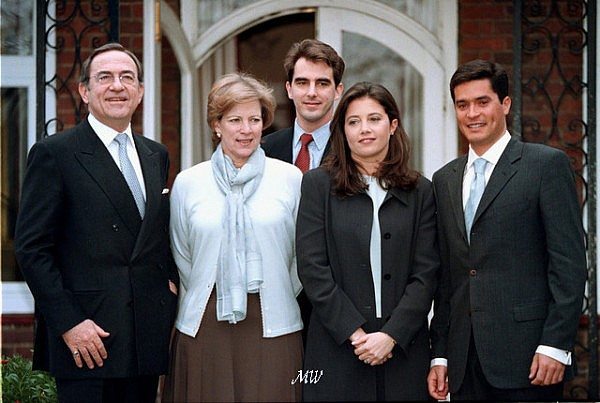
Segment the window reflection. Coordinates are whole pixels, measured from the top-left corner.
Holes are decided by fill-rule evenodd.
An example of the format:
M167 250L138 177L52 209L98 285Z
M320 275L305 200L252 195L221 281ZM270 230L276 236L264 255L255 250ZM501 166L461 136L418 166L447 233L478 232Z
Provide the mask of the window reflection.
M33 54L32 46L33 22L33 1L19 0L2 0L0 3L1 17L1 29L0 52L3 55L17 55L21 56Z
M357 82L368 81L380 84L387 88L394 97L399 107L403 126L410 138L412 150L411 161L412 165L415 169L422 170L422 152L421 148L423 108L423 79L419 72L403 58L383 44L359 34L344 31L342 37L342 52L346 65L343 81L346 90Z
M27 90L23 88L2 88L1 93L1 152L2 158L1 177L1 256L2 268L1 281L22 281L23 279L17 266L14 254L14 233L18 208L21 176L25 169L27 147L26 143L27 135Z

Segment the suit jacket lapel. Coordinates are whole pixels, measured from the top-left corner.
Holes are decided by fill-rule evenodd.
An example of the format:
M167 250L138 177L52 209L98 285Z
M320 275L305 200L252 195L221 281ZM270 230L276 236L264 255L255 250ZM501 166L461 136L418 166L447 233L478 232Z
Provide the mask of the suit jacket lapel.
M321 165L330 152L331 148L331 138L329 138L326 144L326 146L324 150L324 152L322 156L321 163Z
M293 164L293 139L294 133L293 128L288 128L288 131L285 136L289 139L283 142L280 156L277 158L282 160Z
M79 125L78 148L75 157L104 192L127 227L134 236L138 234L140 228L141 222L138 210L130 190L122 174L111 155L91 127L86 119Z
M156 228L152 224L159 212L162 192L162 179L159 154L150 150L138 135L133 135L144 178L146 194L146 209L144 218L132 256L132 260L138 255L146 240L150 234L152 228Z
M515 139L513 138L509 143L500 158L497 165L494 170L485 189L475 215L473 223L475 223L478 219L487 209L492 202L518 170L518 160L520 160L522 154L523 144Z
M451 204L454 214L457 226L465 242L467 241L464 217L463 200L462 194L464 173L467 160L467 156L465 155L457 160L452 168L447 185Z

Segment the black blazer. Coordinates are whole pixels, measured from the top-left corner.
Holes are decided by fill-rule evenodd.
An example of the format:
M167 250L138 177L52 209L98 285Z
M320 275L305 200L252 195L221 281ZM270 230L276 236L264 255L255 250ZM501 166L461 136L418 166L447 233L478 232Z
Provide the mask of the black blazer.
M437 204L442 274L435 305L435 314L431 324L433 357L448 357L449 391L454 393L463 382L471 330L485 377L495 388L521 388L530 386L529 370L537 345L546 345L572 352L581 311L586 275L586 259L580 209L568 157L558 150L542 145L524 143L512 138L489 179L475 216L471 232L471 245L467 242L462 203L462 183L467 157L463 156L451 162L434 174L433 181Z
M176 309L176 296L169 291L168 280L178 283L178 275L170 250L168 231L169 217L169 194L162 191L167 183L169 160L164 146L138 135L134 137L144 177L147 201L145 216L141 221L132 195L123 176L106 148L94 132L86 119L74 128L47 138L34 145L29 154L15 237L17 259L34 297L38 322L34 358L36 368L50 370L54 376L70 378L89 377L120 377L163 374L167 370L169 339ZM77 368L70 352L62 338L62 334L89 317L110 334L104 341L108 354L103 367L90 370Z
M376 318L374 290L370 262L370 242L373 217L373 204L371 198L365 193L343 198L332 195L330 176L323 168L317 168L304 174L297 223L297 250L298 273L313 309L308 331L304 368L323 370L323 376L317 384L304 384L304 400L366 401L376 399L376 369L358 361L347 338L361 326L366 332L384 331L397 341L392 358L384 364L386 400L428 400L426 384L430 355L427 317L434 294L439 261L436 239L435 208L431 183L425 178L420 179L416 188L410 191L394 188L389 190L379 210L381 237L382 278L381 283L382 318Z
M293 163L293 143L294 127L288 127L267 135L262 138L261 146L265 152L267 157L275 158L288 163ZM331 142L328 141L322 157L321 164L330 151Z

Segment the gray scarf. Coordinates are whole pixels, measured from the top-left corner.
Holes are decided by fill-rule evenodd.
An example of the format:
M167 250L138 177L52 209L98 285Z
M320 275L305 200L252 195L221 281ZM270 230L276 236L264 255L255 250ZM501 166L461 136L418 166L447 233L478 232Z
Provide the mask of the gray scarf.
M260 184L266 159L264 152L260 147L256 149L241 169L237 169L230 158L223 153L220 143L211 158L212 170L219 188L225 196L225 208L223 218L223 239L221 244L217 272L216 284L217 294L217 320L235 324L246 317L247 301L247 292L254 293L258 292L263 281L262 258L254 233L251 219L246 202L253 194Z

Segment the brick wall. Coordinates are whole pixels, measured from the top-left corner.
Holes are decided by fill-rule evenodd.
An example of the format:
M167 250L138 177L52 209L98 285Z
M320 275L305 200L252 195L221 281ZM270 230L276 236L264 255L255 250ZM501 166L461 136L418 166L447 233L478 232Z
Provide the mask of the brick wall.
M458 4L459 10L459 30L458 34L459 46L459 64L475 59L485 59L494 61L503 65L512 77L513 43L512 27L513 21L513 0L459 0ZM464 154L468 149L468 144L462 133L459 140L460 151Z
M18 354L24 357L31 358L32 356L33 340L34 332L33 315L2 315L2 355L6 356Z

